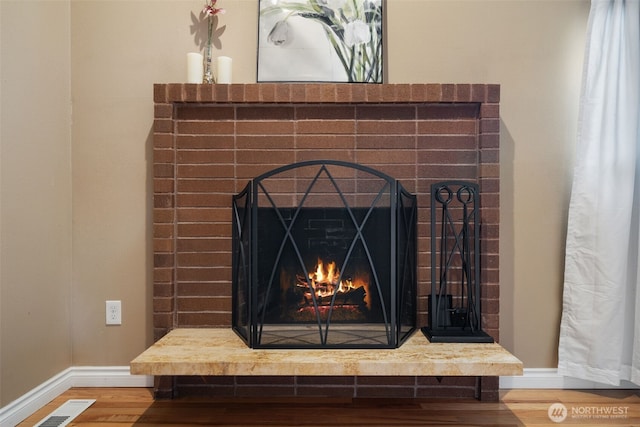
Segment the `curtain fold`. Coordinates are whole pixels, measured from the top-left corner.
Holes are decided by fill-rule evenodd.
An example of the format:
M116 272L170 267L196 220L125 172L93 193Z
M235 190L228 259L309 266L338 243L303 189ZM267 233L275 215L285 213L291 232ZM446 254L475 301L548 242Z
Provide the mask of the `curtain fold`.
M558 372L563 375L619 386L621 380L628 380L640 385L640 324L640 295L638 281L640 277L639 247L640 237L640 163L639 159L640 85L640 17L639 0L592 0L588 26L580 106L576 158L569 212L566 246L563 309L560 331Z

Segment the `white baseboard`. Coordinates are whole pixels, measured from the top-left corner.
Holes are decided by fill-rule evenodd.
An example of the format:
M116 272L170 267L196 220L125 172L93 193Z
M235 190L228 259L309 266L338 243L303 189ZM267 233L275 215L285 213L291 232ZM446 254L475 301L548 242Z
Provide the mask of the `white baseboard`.
M9 404L0 409L0 426L15 426L29 416L72 387L151 387L153 383L153 377L131 375L128 366L122 367L71 367L53 377Z
M553 368L525 368L522 376L508 376L500 377L500 381L499 385L500 389L640 389L640 386L624 380L621 385L616 387L611 385L562 376L557 373L557 369Z

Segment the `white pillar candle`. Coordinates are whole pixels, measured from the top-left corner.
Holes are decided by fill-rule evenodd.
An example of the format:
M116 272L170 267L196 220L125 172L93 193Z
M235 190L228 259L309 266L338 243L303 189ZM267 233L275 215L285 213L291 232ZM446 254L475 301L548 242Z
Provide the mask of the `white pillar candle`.
M232 58L225 56L219 56L217 59L217 76L216 83L226 84L230 84L232 81Z
M203 83L203 75L204 71L203 66L203 57L200 53L191 52L187 54L187 83Z

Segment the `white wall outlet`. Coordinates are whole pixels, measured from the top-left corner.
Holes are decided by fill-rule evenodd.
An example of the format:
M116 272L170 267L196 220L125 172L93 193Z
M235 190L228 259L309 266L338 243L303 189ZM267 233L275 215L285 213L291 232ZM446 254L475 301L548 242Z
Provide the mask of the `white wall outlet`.
M107 300L106 303L106 325L122 325L122 320L121 301L117 300Z

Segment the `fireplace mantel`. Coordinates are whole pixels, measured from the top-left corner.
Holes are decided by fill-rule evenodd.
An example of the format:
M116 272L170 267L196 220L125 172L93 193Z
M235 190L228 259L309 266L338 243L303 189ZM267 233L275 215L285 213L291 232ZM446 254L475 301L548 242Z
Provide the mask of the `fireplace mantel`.
M264 83L217 85L177 83L154 84L154 102L159 103L188 102L193 103L309 103L459 103L498 104L500 97L500 84L365 84L325 83Z
M155 341L177 328L231 328L231 197L243 188L248 180L276 167L300 161L325 159L342 160L370 166L400 180L405 188L418 196L418 326L427 325L427 295L430 288L428 205L430 184L436 181L456 179L475 182L480 186L482 228L481 275L482 328L499 341L499 112L500 86L496 84L343 84L270 83L217 85L169 83L154 85L153 174L154 198L153 237L154 256L153 321ZM456 392L462 395L497 394L497 378L490 381L455 383ZM198 388L191 381L175 379L156 382L156 390ZM439 393L430 385L415 392L415 396ZM384 389L388 382L378 384Z

